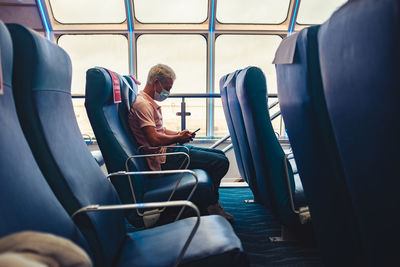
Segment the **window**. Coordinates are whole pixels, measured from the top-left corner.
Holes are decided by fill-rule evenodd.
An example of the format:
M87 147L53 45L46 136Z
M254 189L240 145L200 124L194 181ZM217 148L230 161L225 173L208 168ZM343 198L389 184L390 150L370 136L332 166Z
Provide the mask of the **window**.
M125 1L123 0L57 0L49 0L54 17L58 22L66 24L73 24L78 23L82 24L89 23L123 23L126 19Z
M208 6L208 0L167 0L169 1L161 0L135 0L134 3L135 16L137 20L143 23L200 23L204 22L207 18Z
M299 12L297 18L297 24L320 24L326 21L331 15L334 11L347 1L347 0L302 0L299 8Z
M202 35L194 34L148 34L140 36L137 40L137 77L142 83L138 89L143 89L146 83L148 72L151 67L159 63L168 65L176 72L176 77L171 94L184 93L184 94L197 93L206 93L207 69L207 44L206 40ZM206 133L206 101L202 99L185 98L187 111L193 114L187 118L186 122L187 128L193 130L202 127L197 136L204 136ZM170 98L162 103L165 127L172 130L180 130L181 121L181 117L176 116L176 112L180 111L181 98Z
M128 51L128 42L126 37L122 35L112 34L108 35L63 35L59 38L58 43L61 47L65 49L71 58L73 70L72 79L72 94L79 95L84 95L85 91L86 71L90 68L97 66L108 68L121 74L128 74L129 72L128 62L129 58Z
M224 23L237 23L260 24L279 24L283 22L287 17L290 0L253 0L249 1L235 0L218 0L216 7L216 17L219 22Z
M86 71L90 68L97 66L104 67L122 74L128 74L129 70L128 63L128 45L127 38L122 35L112 34L114 35L63 35L59 38L58 43L70 56L72 63L72 82L71 91L73 95L85 95ZM89 134L93 137L93 132L87 117L83 99L74 99L74 108L78 123L82 134Z
M273 93L277 93L277 85L275 67L272 63L277 48L281 42L282 38L276 35L221 35L216 39L215 50L215 79L214 81L215 87L214 91L219 93L219 81L221 77L236 70L245 68L249 66L256 66L262 69L266 77L267 83L267 90L269 94ZM215 104L215 133L222 133L220 136L228 133L227 127L223 111L220 100ZM274 122L274 127L279 133L278 124ZM270 101L274 101L274 99L270 99ZM218 124L218 129L216 128Z
M268 93L277 93L277 85L275 67L272 63L276 50L282 39L280 36L274 35L221 35L216 39L215 50L215 79L214 83L216 88L214 91L219 93L219 79L223 76L236 70L245 68L249 66L256 66L262 69L267 79L267 87Z

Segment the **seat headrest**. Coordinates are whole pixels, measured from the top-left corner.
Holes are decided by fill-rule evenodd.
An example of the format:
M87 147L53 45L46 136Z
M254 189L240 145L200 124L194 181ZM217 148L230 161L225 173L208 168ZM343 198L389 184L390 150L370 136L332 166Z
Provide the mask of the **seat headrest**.
M104 68L100 67L95 67L87 70L86 75L86 95L90 94L92 96L86 98L85 103L92 105L99 105L104 106L113 103L112 94L112 81L111 77L108 72ZM100 88L97 90L88 90L91 88Z
M0 59L1 63L2 79L3 86L6 85L11 88L12 80L13 55L12 41L9 33L6 27L2 21L0 21Z
M293 64L294 62L296 46L297 42L297 37L300 35L297 33L294 34L289 36L283 39L280 44L276 52L275 57L272 63L275 64Z
M67 53L57 45L49 41L40 35L21 25L15 24L6 24L9 30L13 40L14 51L24 51L24 55L16 54L14 56L14 60L16 66L29 67L30 71L20 70L27 76L23 78L28 82L29 82L33 91L45 91L49 90L63 92L70 94L71 87L72 67L71 61ZM29 64L17 64L17 62L23 62L29 62ZM58 67L62 65L62 68Z

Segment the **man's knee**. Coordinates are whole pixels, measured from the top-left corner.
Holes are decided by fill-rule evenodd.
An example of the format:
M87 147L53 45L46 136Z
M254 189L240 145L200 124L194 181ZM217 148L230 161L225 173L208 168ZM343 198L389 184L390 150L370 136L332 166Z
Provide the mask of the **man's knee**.
M217 159L215 163L216 166L215 167L218 172L221 173L221 176L224 176L228 171L230 164L229 159L224 155L220 155L220 153L216 159Z

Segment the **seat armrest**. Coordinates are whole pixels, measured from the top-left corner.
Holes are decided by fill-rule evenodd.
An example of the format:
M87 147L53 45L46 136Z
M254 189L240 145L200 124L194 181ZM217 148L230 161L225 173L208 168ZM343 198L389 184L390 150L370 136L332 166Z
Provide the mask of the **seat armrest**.
M183 208L187 206L193 209L196 213L197 220L184 245L179 256L174 265L178 267L187 249L195 234L198 229L200 222L200 212L196 205L189 201L180 200L182 201L157 202L147 203L126 204L114 205L104 205L104 206L96 204L97 205L90 205L82 208L73 213L71 216L72 219L77 215L84 212L102 211L111 210L119 210L134 209L138 210L140 208L162 208L171 207L182 206Z
M191 175L195 178L195 183L186 201L190 201L190 200L196 189L198 185L198 179L197 175L194 171L190 170L163 170L161 171L135 171L133 172L121 171L109 174L107 177L109 180L111 177L120 176L127 176L129 182L132 195L135 204L136 202L137 204L136 198L131 180L131 176L144 175L168 174L177 174L177 173L181 174L180 178L177 181L167 201L168 202L170 202L183 177L185 173L187 173ZM176 217L175 221L177 221L183 213L185 207L184 205ZM145 214L140 212L137 208L136 210L138 215L143 217ZM164 211L166 207L164 207L159 211L157 212L162 212ZM182 152L174 152L177 153L181 153L185 154Z

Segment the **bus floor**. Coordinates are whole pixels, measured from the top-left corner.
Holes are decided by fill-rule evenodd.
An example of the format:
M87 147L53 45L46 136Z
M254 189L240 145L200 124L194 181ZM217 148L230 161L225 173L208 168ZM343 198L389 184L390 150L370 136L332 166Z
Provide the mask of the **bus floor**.
M281 231L280 225L269 210L257 203L245 203L245 200L254 198L249 188L240 188L236 187L230 188L220 188L220 201L225 210L234 216L234 222L233 227L236 233L241 240L245 251L247 253L252 267L261 266L323 266L317 250L315 246L305 244L301 242L270 242L268 237L279 236Z

